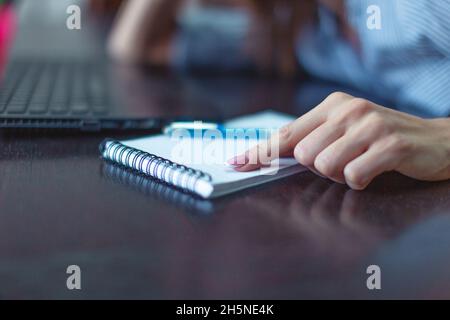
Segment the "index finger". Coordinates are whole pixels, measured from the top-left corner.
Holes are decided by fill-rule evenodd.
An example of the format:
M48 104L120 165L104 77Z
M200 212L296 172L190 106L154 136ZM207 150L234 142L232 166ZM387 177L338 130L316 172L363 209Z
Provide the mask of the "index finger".
M315 113L308 113L292 122L281 128L268 139L260 143L243 154L236 157L228 161L230 164L235 166L238 171L249 171L254 170L266 165L269 165L271 161L279 157L289 155L293 150L297 141L320 125L322 121L321 117L313 115Z
M283 127L269 139L252 148L243 154L229 160L228 163L234 166L237 171L251 171L270 164L271 161L277 158L290 155L298 142L304 138L310 133L321 125L326 121L328 111L330 106L337 105L349 99L349 95L339 93L331 95L315 108L292 122Z

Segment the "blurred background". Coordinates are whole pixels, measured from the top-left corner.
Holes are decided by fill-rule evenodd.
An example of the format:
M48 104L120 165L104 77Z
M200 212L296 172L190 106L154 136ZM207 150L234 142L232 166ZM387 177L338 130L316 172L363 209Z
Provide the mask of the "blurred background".
M391 105L389 100L374 95L372 90L368 92L358 91L341 82L330 81L329 77L318 79L311 76L299 63L298 45L308 27L318 21L318 2L328 2L321 0L292 1L288 0L175 0L171 1L153 0L50 0L40 1L26 0L8 1L2 0L0 8L0 69L7 63L7 55L16 58L25 55L37 60L40 56L70 57L80 59L97 59L100 51L102 61L108 61L117 66L127 66L113 72L114 81L130 90L135 90L136 94L123 103L139 106L135 110L153 108L152 114L189 115L195 116L226 118L270 108L295 115L299 115L315 106L333 91L341 91L367 98L384 105ZM65 11L72 3L81 7L81 30L69 30L65 24L70 14ZM173 90L177 90L180 101L171 101ZM342 28L350 40L353 36L345 24ZM132 66L140 72L128 72ZM332 9L339 13L340 7ZM169 106L178 105L176 110Z

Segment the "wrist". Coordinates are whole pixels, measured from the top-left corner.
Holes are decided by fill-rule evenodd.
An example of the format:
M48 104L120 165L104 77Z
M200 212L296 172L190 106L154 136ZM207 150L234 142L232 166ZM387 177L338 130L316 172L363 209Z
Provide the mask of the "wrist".
M436 131L438 140L442 142L442 144L445 149L447 153L447 158L449 162L449 166L450 164L450 118L438 118L440 119L435 119L431 120L432 126Z
M440 129L443 134L448 140L449 143L450 141L450 118L441 118L435 120L439 129Z

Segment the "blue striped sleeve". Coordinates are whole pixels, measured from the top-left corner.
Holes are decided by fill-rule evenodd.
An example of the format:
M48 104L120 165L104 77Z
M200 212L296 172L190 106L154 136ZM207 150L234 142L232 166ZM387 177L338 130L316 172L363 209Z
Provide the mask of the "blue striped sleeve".
M350 22L359 34L362 46L362 63L374 81L378 81L395 93L396 107L404 111L430 117L450 115L450 0L347 0L348 13ZM382 25L381 30L371 30L365 25L368 17L367 8L372 5L376 5L380 8Z
M450 54L450 0L420 0L410 1L402 0L398 2L405 15L406 19L405 23L422 31L424 35L434 43L439 50L448 57Z

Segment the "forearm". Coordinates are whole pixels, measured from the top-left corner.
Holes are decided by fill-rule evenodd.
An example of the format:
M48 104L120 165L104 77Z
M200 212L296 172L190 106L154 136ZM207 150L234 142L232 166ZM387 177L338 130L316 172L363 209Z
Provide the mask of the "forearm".
M175 18L180 0L130 0L120 11L110 40L109 47L111 53L114 57L131 62L146 60L147 50L152 41L170 32L169 25Z
M295 74L297 70L296 44L302 27L308 24L314 19L317 5L315 1L311 0L295 1L290 2L271 0L264 1L256 0L248 0L247 3L253 22L251 33L255 42L252 54L258 67L263 71L274 71L280 75L285 76L291 76Z

